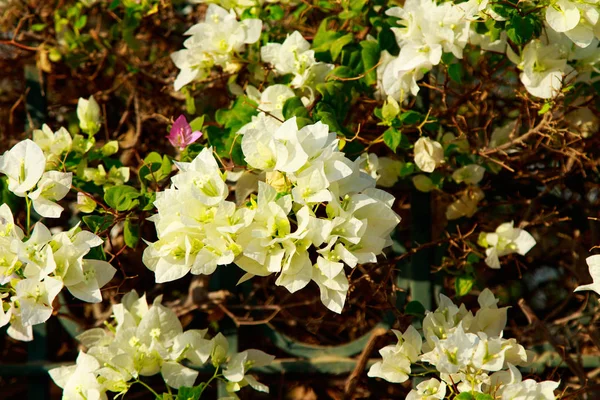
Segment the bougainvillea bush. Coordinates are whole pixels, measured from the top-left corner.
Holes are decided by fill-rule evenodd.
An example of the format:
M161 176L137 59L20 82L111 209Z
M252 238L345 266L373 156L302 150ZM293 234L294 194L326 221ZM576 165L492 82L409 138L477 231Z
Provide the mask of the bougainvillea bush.
M2 154L0 158L0 325L3 371L17 370L29 354L21 342L40 341L39 332L56 332L48 361L54 395L67 399L147 398L190 399L220 398L381 398L482 400L598 398L600 261L594 250L598 243L599 172L600 2L593 0L523 1L337 0L122 0L50 1L0 0L0 59L4 73L0 80ZM334 350L348 342L360 347L350 355ZM275 376L264 373L292 365L305 365ZM286 354L295 344L309 353ZM320 366L348 364L345 372ZM7 373L0 386L13 382L20 383Z

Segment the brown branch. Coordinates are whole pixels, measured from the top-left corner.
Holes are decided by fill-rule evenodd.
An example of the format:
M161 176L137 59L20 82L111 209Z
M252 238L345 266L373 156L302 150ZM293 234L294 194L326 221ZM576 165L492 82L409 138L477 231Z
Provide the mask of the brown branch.
M517 302L522 311L525 315L529 322L535 330L539 330L553 347L570 369L579 379L582 386L586 385L587 380L586 375L581 365L575 362L569 355L565 354L564 349L561 349L561 345L556 340L547 327L536 315L532 309L527 305L525 299L522 298Z

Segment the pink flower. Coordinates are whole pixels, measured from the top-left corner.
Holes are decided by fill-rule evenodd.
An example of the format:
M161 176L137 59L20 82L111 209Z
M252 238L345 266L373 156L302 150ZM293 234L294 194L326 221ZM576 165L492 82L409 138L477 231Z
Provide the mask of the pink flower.
M173 146L182 150L189 145L195 142L202 136L202 132L198 131L192 132L192 129L190 125L187 121L184 115L180 115L174 123L171 128L169 135L166 136L170 142Z

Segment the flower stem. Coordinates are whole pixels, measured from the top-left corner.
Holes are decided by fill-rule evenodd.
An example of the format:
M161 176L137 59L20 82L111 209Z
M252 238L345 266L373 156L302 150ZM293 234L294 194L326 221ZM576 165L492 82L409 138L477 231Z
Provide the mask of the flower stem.
M139 383L147 389L154 395L156 399L161 400L162 398L162 396L158 395L158 393L154 391L151 387L144 382L138 379L135 382Z
M27 218L26 225L26 231L28 237L30 233L31 221L31 200L28 198L30 197L25 196L26 204L26 220Z

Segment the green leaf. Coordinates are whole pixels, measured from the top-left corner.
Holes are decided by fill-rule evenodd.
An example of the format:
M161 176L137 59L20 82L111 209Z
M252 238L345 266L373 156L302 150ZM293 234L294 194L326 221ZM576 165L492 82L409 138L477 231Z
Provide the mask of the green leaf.
M111 215L87 215L82 217L82 220L91 231L97 234L106 230L112 225L114 221L114 217Z
M146 180L146 181L159 183L170 175L171 171L171 160L166 155L162 156L156 152L150 152L144 160L144 165L139 169L138 174L141 180Z
M355 75L352 69L346 66L339 66L335 68L329 73L329 76L333 77L344 78L351 78Z
M546 113L552 109L553 103L552 101L546 101L542 107L538 112L539 115L542 115Z
M388 26L382 28L378 35L378 43L381 51L385 50L389 52L391 55L396 56L399 54L399 47L396 40L395 36Z
M408 110L410 111L403 112L400 116L399 118L402 123L407 125L411 125L419 123L423 121L424 120L424 116L420 113L412 110Z
M488 394L480 393L475 393L475 397L474 395L475 400L494 400L492 396Z
M283 106L282 112L284 117L286 120L295 117L309 118L309 112L304 106L301 99L295 96L286 100Z
M491 2L491 9L496 13L502 17L506 18L510 18L513 15L518 12L516 6L510 4L497 2L493 2L492 4Z
M464 75L464 69L461 63L456 63L448 66L448 73L451 80L459 84L462 84L462 80Z
M401 136L402 136L400 131L395 129L395 128L390 127L384 132L383 137L384 142L391 150L395 152L401 140Z
M475 282L474 276L470 274L465 274L456 278L455 283L455 289L457 297L462 297L469 294Z
M415 167L414 163L410 162L406 162L402 167L400 171L400 177L405 177L411 174L415 171Z
M133 187L126 185L121 185L119 186L114 186L106 190L104 195L104 199L107 204L112 208L118 211L124 211L129 210L137 206L139 203L138 198L142 195L139 191Z
M454 400L475 400L475 398L471 393L467 392L462 392L455 397Z
M345 46L353 41L353 35L349 33L343 36L342 36L337 39L331 44L330 51L332 58L333 61L336 61L342 50L344 46Z
M129 247L133 249L137 246L140 237L139 231L139 227L136 223L135 225L128 217L124 224L124 238L125 244Z
M79 17L74 24L74 28L78 30L81 30L86 25L87 21L87 16L85 15L83 15Z
M32 31L37 32L44 30L46 28L47 24L42 23L32 24L31 29Z
M515 14L506 24L506 30L508 38L513 42L518 45L524 44L531 40L535 36L539 35L541 31L541 22L532 14L523 15Z
M265 10L266 11L268 15L267 19L275 21L281 20L285 15L284 9L279 5L275 4L273 4L266 7Z
M342 129L335 117L333 113L325 111L319 111L315 114L317 118L317 119L325 124L327 124L329 127L330 132L335 132L342 133Z
M205 115L201 115L203 116L197 117L189 123L190 127L191 127L192 131L201 131L204 125Z
M218 109L215 115L216 121L220 124L236 133L244 125L251 121L252 116L258 114L256 103L245 96L239 96L234 102L230 109Z
M178 389L176 400L199 400L205 387L204 382L199 385L194 387L187 387L183 386Z
M426 311L423 305L418 301L414 300L414 301L409 302L406 306L404 314L418 317L422 317L424 316Z
M353 35L350 33L345 34L342 32L338 32L334 30L327 30L328 18L325 18L321 23L313 40L313 50L317 53L321 53L329 51L331 55L332 61L336 60L340 54L344 46L345 46L353 41Z
M363 63L365 75L364 79L367 84L371 85L377 82L377 72L375 66L379 61L381 53L379 44L375 42L371 41L364 41L360 43L361 49L361 56Z

